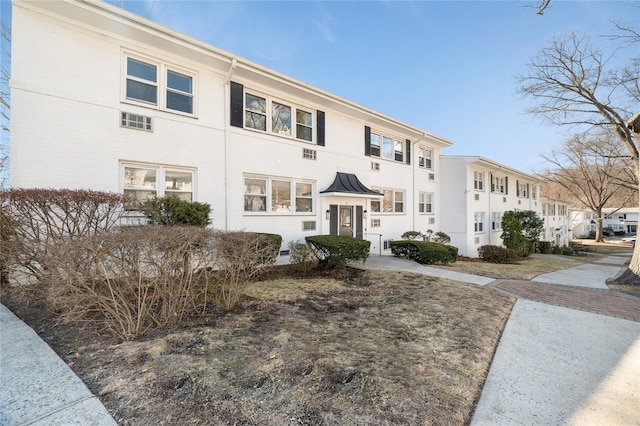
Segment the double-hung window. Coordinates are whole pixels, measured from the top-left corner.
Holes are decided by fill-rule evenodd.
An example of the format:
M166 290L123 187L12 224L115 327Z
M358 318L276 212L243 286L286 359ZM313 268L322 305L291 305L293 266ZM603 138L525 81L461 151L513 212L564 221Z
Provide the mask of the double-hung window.
M478 233L483 232L484 217L484 213L483 212L479 212L474 214L474 232Z
M405 193L403 190L393 189L388 189L372 188L373 190L383 194L383 200L376 199L371 201L371 211L375 213L400 213L404 212L404 203Z
M428 169L432 169L432 159L433 151L429 149L423 147L419 147L418 152L418 163L419 167L425 168Z
M474 189L480 191L484 190L484 172L482 172L474 171Z
M178 111L190 114L193 114L193 77L170 70L167 70L166 108L170 110Z
M158 91L158 65L147 63L128 57L126 64L126 98L130 100L134 100L150 104L157 105Z
M308 182L296 181L291 179L283 178L245 176L244 181L244 211L249 212L275 214L313 213L313 182Z
M431 193L421 192L419 195L419 213L433 213L433 204L432 206L433 198L433 194Z
M157 109L194 115L194 93L195 73L190 73L173 66L157 61L125 55L125 78L124 97L127 101L131 101L148 107L152 106Z
M370 136L370 156L377 157L399 162L405 162L405 143L398 139L375 131L371 131Z
M313 113L301 108L283 102L277 101L255 93L245 92L244 97L244 127L287 137L294 137L299 140L313 142L313 123L314 118ZM295 123L291 122L295 116Z
M157 165L139 164L128 164L122 163L122 168L123 190L127 200L127 210L136 209L142 203L156 196L161 197L175 196L186 201L193 201L194 177L195 172L190 169L177 168Z
M493 212L492 215L492 229L493 231L497 231L502 229L502 213L500 212Z

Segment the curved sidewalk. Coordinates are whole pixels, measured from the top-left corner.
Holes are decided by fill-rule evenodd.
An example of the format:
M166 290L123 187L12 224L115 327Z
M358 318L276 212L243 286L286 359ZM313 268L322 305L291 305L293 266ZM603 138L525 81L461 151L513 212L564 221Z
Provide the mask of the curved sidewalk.
M92 394L81 380L47 344L29 327L4 306L0 303L0 425L15 426L29 425L40 426L50 425L81 426L93 425L98 426L112 426L117 424L96 396Z

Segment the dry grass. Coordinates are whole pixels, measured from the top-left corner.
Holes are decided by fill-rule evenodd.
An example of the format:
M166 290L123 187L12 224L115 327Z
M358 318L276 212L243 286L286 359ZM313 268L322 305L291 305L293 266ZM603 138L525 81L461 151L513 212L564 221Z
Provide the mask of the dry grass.
M581 240L579 239L574 241L578 248L587 252L601 255L620 254L631 254L633 251L631 244L619 241L604 242L600 243L593 240Z
M515 264L497 264L475 261L466 261L462 260L445 266L435 266L445 269L493 278L500 279L508 279L529 280L541 274L574 267L586 262L594 260L594 257L577 256L579 257L559 256L532 257L522 260Z
M255 424L266 425L377 424L467 424L479 395L495 349L514 300L489 288L401 272L360 272L350 279L298 279L282 278L254 283L245 290L249 299L232 313L220 313L217 317L141 341L126 342L106 347L103 342L83 344L64 357L66 361L74 361L79 374L121 424Z

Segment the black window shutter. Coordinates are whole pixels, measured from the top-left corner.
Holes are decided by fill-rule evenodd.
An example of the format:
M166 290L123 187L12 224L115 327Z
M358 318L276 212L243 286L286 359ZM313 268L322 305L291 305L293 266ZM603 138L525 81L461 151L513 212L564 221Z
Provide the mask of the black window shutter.
M366 125L364 129L365 131L365 141L364 139L365 145L365 155L367 156L371 156L371 128L367 126Z
M516 196L520 197L520 191L519 182L520 181L516 180Z
M408 138L406 141L406 164L410 165L411 163L411 142Z
M243 99L244 95L243 90L243 85L232 81L230 85L230 125L236 127L243 127Z
M338 205L330 205L330 235L338 235Z
M318 110L316 115L317 125L317 145L321 146L325 146L325 113L322 111Z
M508 181L508 177L505 177L505 194L508 195L508 187L509 189Z

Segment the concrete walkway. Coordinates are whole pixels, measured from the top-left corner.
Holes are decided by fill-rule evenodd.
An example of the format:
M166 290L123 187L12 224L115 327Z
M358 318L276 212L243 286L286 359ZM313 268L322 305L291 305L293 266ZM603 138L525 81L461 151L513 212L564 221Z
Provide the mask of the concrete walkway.
M4 306L0 304L0 425L9 426L35 425L40 426L50 425L109 426L117 424L97 397L93 395L79 378L35 332Z

